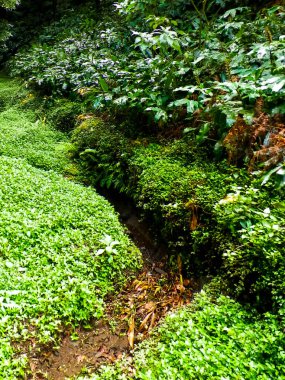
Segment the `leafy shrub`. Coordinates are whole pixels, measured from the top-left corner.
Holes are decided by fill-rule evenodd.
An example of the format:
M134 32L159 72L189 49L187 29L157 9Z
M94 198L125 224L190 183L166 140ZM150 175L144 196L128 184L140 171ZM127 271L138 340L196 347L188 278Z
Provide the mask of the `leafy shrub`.
M115 367L103 367L99 373L89 377L81 377L80 379L104 380L115 379L135 379L139 380L170 379L192 380L197 379L264 379L283 378L285 374L284 355L284 332L276 319L272 315L268 314L263 318L258 317L252 313L247 311L228 297L221 296L213 302L210 297L203 292L196 296L195 300L191 306L169 315L150 340L139 345L134 354L133 362L123 361Z
M12 68L13 72L29 79L30 83L39 88L44 89L49 92L66 93L96 84L100 87L99 93L103 89L100 84L104 85L104 77L107 70L109 73L116 64L114 60L119 51L127 51L129 43L129 32L117 21L117 17L111 9L107 8L105 12L103 21L98 21L98 14L97 9L89 4L85 7L67 12L62 19L43 29L42 33L38 38L38 43L34 44L29 53L24 49L22 54L20 53L14 63ZM109 13L113 13L111 17Z
M136 1L120 1L117 5L119 15L113 13L113 19L105 15L104 22L97 22L89 16L95 11L89 8L80 14L73 12L44 30L37 43L27 51L17 54L13 62L13 72L25 76L32 83L44 88L63 92L91 88L95 108L99 109L108 107L126 109L153 115L154 121L163 123L181 118L191 117L198 108L213 112L221 111L226 117L225 130L234 122L236 113L244 113L249 119L252 115L252 101L262 96L270 104L279 104L284 93L284 72L283 68L284 46L284 7L276 6L258 11L253 7L242 6L234 8L229 2L207 2L207 6L201 2L196 6L177 0L169 4L158 0L137 5Z
M234 243L228 245L223 253L224 259L224 271L236 293L240 296L246 295L254 300L257 305L262 308L267 308L273 305L275 310L284 317L285 313L284 293L285 289L284 275L285 271L285 258L284 235L285 230L284 217L285 206L284 199L270 196L268 192L250 186L236 188L215 206L215 212L217 223L217 228L235 238Z
M104 296L125 281L125 269L134 270L139 264L140 254L127 238L112 207L92 190L70 182L54 172L44 172L29 165L22 160L1 156L0 161L1 220L0 237L1 254L0 263L0 291L1 305L0 316L1 322L0 339L24 340L33 335L42 342L53 342L63 326L75 326L94 317L102 317ZM0 365L0 373L4 371L6 360L2 355ZM7 360L10 360L11 350L7 347Z
M283 203L281 194L271 188L260 190L260 182L256 181L257 190L253 190L249 176L242 170L219 166L205 162L186 139L167 144L149 143L145 140L127 141L122 134L99 119L86 120L73 132L77 155L88 166L90 175L103 185L116 187L130 195L147 218L153 222L160 235L178 255L182 253L185 271L194 270L209 273L220 272L235 295L246 301L250 301L264 310L273 309L282 315L284 306L282 295L284 291L284 241ZM234 186L239 190L233 195L227 195Z
M188 253L186 259L189 263L189 243L191 239L191 232L195 230L199 224L203 225L209 221L213 206L223 195L232 180L211 163L203 164L200 157L194 155L189 159L191 148L187 143L181 141L164 145L150 144L146 147L143 146L135 149L133 155L129 161L130 171L130 181L135 181L131 190L134 198L146 215L152 214L163 236L170 240L180 247L184 245ZM188 151L186 155L184 150ZM184 154L187 158L183 158Z
M159 0L138 3L132 0L121 0L116 4L117 12L106 7L103 22L89 16L94 13L92 6L83 8L77 13L72 11L60 20L45 29L33 46L16 55L11 65L13 72L26 78L32 84L50 93L65 93L76 92L85 97L85 102L98 112L112 110L112 114L122 115L137 126L154 123L159 126L174 125L181 122L197 121L190 128L195 130L198 142L211 145L216 155L220 155L224 147L239 159L239 163L254 158L254 163L265 162L270 155L270 165L265 164L265 171L271 168L279 170L278 163L282 163L284 158L284 147L283 128L277 131L275 123L268 124L260 145L264 145L266 149L257 149L255 140L249 144L245 143L247 133L252 129L256 101L263 99L262 112L284 114L282 99L285 90L284 61L284 20L285 14L283 6L276 5L264 8L263 3L251 4L247 1L233 3L229 1L184 2L176 0L169 3ZM235 123L239 114L247 127L236 133ZM113 15L112 20L107 12ZM248 150L252 150L249 158ZM141 116L138 121L137 114Z
M212 164L205 165L203 161L203 155L197 153L191 144L186 139L167 144L149 143L145 139L132 141L125 138L123 134L114 127L97 118L93 118L85 121L73 131L74 150L73 154L88 170L87 176L91 182L98 183L102 186L112 186L132 197L145 216L150 216L161 236L177 249L184 251L187 263L194 260L189 255L189 244L191 240L191 231L195 230L199 224L203 225L209 223L213 207L225 194L235 180Z
M122 192L126 187L128 179L127 174L127 159L130 148L127 140L114 126L109 124L98 118L92 118L84 121L73 131L72 137L72 141L74 145L73 154L76 159L80 158L80 162L84 163L85 167L91 175L89 178L93 183L108 187L112 186Z

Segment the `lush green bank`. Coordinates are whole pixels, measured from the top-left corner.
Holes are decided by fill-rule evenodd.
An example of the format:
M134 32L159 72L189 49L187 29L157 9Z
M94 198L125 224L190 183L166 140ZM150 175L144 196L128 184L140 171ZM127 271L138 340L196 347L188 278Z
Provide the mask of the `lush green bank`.
M61 133L50 130L47 126L31 122L31 114L22 111L15 107L5 109L0 115L1 152L0 163L0 221L0 244L1 248L0 267L0 299L1 303L0 316L1 321L0 336L1 343L0 356L0 378L10 379L21 378L28 374L25 357L13 349L11 343L27 341L27 345L35 339L44 343L55 343L61 331L66 328L71 329L80 323L87 324L91 317L99 318L103 315L105 295L125 281L125 270L132 271L139 267L140 253L128 239L112 207L92 189L70 182L52 170L46 171L31 166L28 162L43 168L62 171L68 160L57 147L67 140ZM6 90L10 82L5 81Z
M74 130L72 137L74 147L72 153L75 159L82 164L86 176L91 183L114 188L131 196L141 210L144 216L151 221L161 237L169 244L174 256L181 255L184 263L184 274L194 273L221 274L224 279L225 289L241 299L252 303L263 310L275 310L284 316L284 283L283 278L285 265L284 256L284 198L282 189L276 189L271 182L261 187L261 180L249 175L245 171L219 163L209 162L206 154L198 150L189 137L172 142L160 143L151 143L144 139L130 140L115 127L97 118L89 118Z
M33 44L22 49L10 63L13 73L24 78L29 86L44 93L49 116L64 130L72 129L76 114L81 113L76 122L83 121L73 132L72 156L86 168L89 183L115 188L130 195L172 248L174 256L182 255L185 271L220 272L232 294L265 310L283 310L284 234L284 147L284 112L282 100L284 93L284 6L280 4L253 4L245 0L238 6L228 1L193 2L153 0L138 5L134 0L124 0L114 6L109 2L103 2L99 12L95 4L87 2L76 9L72 9L43 29ZM225 164L225 155L233 166Z
M81 178L89 184L102 186L125 193L132 198L158 233L170 246L174 266L182 258L182 276L205 274L220 276L214 291L199 295L193 305L168 318L150 340L137 349L132 363L123 361L94 375L94 379L265 379L284 379L285 251L284 237L285 129L284 109L285 73L284 5L282 1L264 2L209 0L205 1L121 0L114 7L111 2L102 0L100 10L94 2L78 2L82 6L70 10L46 27L41 29L31 45L25 45L9 64L14 74L23 77L29 87L45 97L25 98L26 105L38 104L50 120L62 130L71 132L72 145L67 143L66 135L47 129L44 117L35 125L34 111L19 114L17 110L1 106L3 118L2 152L6 155L24 158L33 165L68 173L65 151L81 166ZM108 274L113 267L121 274L113 236L98 236L94 265L99 261ZM79 260L84 278L90 276L89 269L85 269L85 222L81 222L80 234L73 237L62 213L60 219L69 239L80 239L84 264ZM67 315L57 317L62 323L70 318L80 319L66 299ZM99 283L101 295L112 283L102 281L100 268L92 279ZM51 328L39 322L41 336L44 340ZM15 90L2 90L3 97L19 97ZM3 157L6 166L18 161ZM55 245L48 231L47 240L54 250ZM11 357L9 342L3 355ZM56 301L47 315L57 312ZM219 293L235 296L236 301L230 300ZM22 185L18 174L11 179ZM93 304L100 315L102 305ZM51 258L44 255L47 264L52 265ZM28 172L27 164L23 162L23 172ZM42 148L36 153L35 142ZM30 24L22 22L27 31ZM36 310L41 310L42 304L37 304ZM42 248L40 238L36 246Z

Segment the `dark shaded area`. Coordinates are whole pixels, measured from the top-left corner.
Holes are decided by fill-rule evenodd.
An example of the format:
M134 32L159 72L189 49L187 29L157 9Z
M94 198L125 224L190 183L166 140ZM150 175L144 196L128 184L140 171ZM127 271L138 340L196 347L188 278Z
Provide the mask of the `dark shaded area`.
M23 46L29 43L37 36L41 29L43 27L60 18L67 10L84 4L88 2L87 0L48 0L42 1L22 0L16 9L12 10L8 10L0 6L0 20L6 20L12 27L12 35L6 43L7 47L6 51L0 58L0 65L2 65ZM102 1L97 0L93 4L99 11Z
M140 213L131 199L125 195L113 189L97 187L96 191L111 203L119 214L120 220L127 228L127 232L130 237L143 254L145 261L152 262L155 260L159 260L170 255L166 243L161 241L153 229L149 229L151 225L150 221L140 219Z

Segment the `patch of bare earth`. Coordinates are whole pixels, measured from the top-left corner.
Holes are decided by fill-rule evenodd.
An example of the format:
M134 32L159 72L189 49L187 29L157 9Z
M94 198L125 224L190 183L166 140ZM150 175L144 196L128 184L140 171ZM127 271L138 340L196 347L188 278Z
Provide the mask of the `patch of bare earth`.
M195 285L194 281L181 278L183 276L167 271L164 261L150 263L146 261L144 268L137 278L126 285L122 291L106 301L105 318L99 321L92 321L90 329L78 328L76 332L77 340L72 340L73 335L65 332L58 350L40 347L35 344L29 355L30 368L31 372L29 379L40 380L40 379L61 380L80 374L82 370L93 371L104 363L111 363L121 358L123 354L131 355L133 346L148 336L151 329L157 325L167 312L190 302Z
M167 267L167 248L162 245L157 246L154 242L154 238L149 230L148 224L139 220L133 207L123 198L114 197L110 200L114 205L121 216L130 237L142 252L144 265L141 271L134 280L130 280L120 292L110 297L106 301L105 316L103 320L90 322L90 329L78 328L76 332L78 340L72 340L73 334L66 332L63 336L59 349L45 348L34 343L32 350L27 348L29 358L31 374L28 378L35 380L47 379L52 380L63 380L80 374L83 370L92 372L103 363L111 363L121 358L123 354L131 356L133 347L148 336L150 332L168 312L190 302L194 291L198 288L194 280L182 278L182 265L178 258L176 274Z

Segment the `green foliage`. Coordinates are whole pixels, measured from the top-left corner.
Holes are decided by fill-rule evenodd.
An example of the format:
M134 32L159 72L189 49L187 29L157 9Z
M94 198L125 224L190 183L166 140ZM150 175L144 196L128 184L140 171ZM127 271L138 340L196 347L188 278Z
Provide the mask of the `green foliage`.
M114 126L109 124L98 118L92 118L84 121L73 131L72 137L72 141L74 145L73 152L74 158L79 160L91 175L91 180L93 184L99 184L108 188L112 186L120 191L125 191L128 179L126 170L127 168L127 160L130 148L127 140Z
M65 131L69 131L73 129L76 121L76 117L81 113L81 108L80 104L73 102L63 98L64 99L57 99L50 107L47 114L48 115L48 119L51 123L53 125L58 129Z
M63 326L76 326L79 322L87 321L92 317L102 317L104 296L125 280L124 271L139 266L139 252L129 241L120 225L112 207L92 190L70 182L52 172L44 172L31 166L19 159L7 158L1 156L0 161L1 219L0 240L1 249L0 270L0 291L1 305L0 316L1 322L0 339L24 340L33 335L42 342L53 342ZM4 345L3 349L8 361L0 360L0 374L4 371L9 361L13 364L11 349Z
M49 126L45 124L44 120L35 120L34 112L21 110L20 105L24 103L31 97L28 93L25 98L20 102L19 92L21 92L21 88L17 82L13 82L5 78L1 78L0 85L0 102L1 106L0 113L0 154L12 157L24 158L32 165L43 168L48 170L52 169L60 172L67 172L71 169L69 160L67 156L67 152L69 145L65 136L60 132L54 130Z
M25 356L15 357L15 353L9 341L6 337L2 338L1 336L0 341L0 376L4 379L10 380L14 380L15 378L19 379L23 379L25 375L25 369L27 364L27 360Z
M60 172L68 172L71 168L67 153L70 145L67 140L66 136L50 127L40 120L34 121L34 116L32 112L25 112L21 111L16 107L12 107L0 113L0 154L12 157L24 158L32 165L48 170L54 170Z
M284 8L276 6L258 11L246 6L233 8L233 3L210 1L186 4L182 1L165 2L161 1L135 2L137 1L119 1L117 6L121 19L116 16L112 21L106 15L103 22L94 22L86 12L80 15L71 13L60 21L45 29L38 42L28 51L18 54L13 62L13 72L24 76L32 83L44 88L62 92L79 90L85 87L91 88L89 95L93 100L95 109L105 109L126 110L151 115L155 122L163 123L175 121L184 118L192 118L197 108L202 109L207 113L222 112L226 117L226 125L222 126L212 125L221 135L233 122L238 111L251 118L253 107L252 101L262 95L269 106L279 104L284 93Z
M66 94L76 92L82 96L87 106L99 113L107 110L120 118L128 119L137 128L145 128L146 124L155 124L159 127L176 125L183 122L186 133L190 129L195 132L197 144L210 146L217 158L223 155L223 141L238 116L242 115L248 126L252 124L257 99L263 99L263 112L273 109L272 113L284 113L282 100L285 94L284 49L284 7L279 5L263 8L263 3L254 6L248 2L212 1L186 2L178 0L170 2L159 0L142 1L123 0L116 4L116 12L106 7L102 22L98 21L91 6L81 9L81 13L71 11L60 20L46 28L33 46L17 54L11 64L12 72L27 79L30 84L47 92ZM245 147L241 160L250 158ZM260 143L266 145L266 136ZM283 151L278 153L282 162ZM270 148L274 158L274 149ZM280 179L274 172L274 178ZM109 13L113 12L111 20Z
M2 111L10 107L16 103L19 99L19 94L23 93L22 87L20 86L18 81L14 80L12 80L5 75L4 73L0 72L0 111Z
M87 175L91 183L98 183L102 186L115 188L130 195L146 216L151 216L162 236L177 247L183 247L188 251L191 231L191 222L197 215L201 224L208 223L214 205L225 195L231 184L236 182L223 171L219 171L215 165L208 163L206 167L202 155L197 152L195 147L186 139L167 144L149 143L143 139L134 141L129 140L114 127L98 118L93 118L83 122L73 133L72 140L74 145L73 156L88 170ZM188 253L185 261L190 262Z
M91 119L84 122L74 131L75 155L89 170L89 176L103 186L112 186L130 195L146 217L151 218L160 234L174 250L176 254L182 254L185 270L193 269L208 272L220 271L233 293L244 300L253 302L258 307L264 309L274 309L280 316L284 314L284 264L284 203L281 192L273 191L271 184L267 183L267 188L260 190L260 181L252 181L245 172L233 168L219 167L215 164L205 163L205 159L189 141L187 137L182 140L166 144L148 143L144 140L129 141L113 127L105 123L100 119ZM234 194L230 194L232 189L236 189Z
M12 34L12 28L8 20L2 19L0 19L0 58L2 58L2 54L5 53L6 49L7 49L6 42ZM8 9L12 9L16 7L20 2L20 0L1 0L0 3L0 7Z
M235 238L235 243L228 246L224 253L224 267L225 273L238 295L249 294L260 308L270 307L272 302L274 308L283 318L285 314L285 304L284 300L285 284L284 280L285 268L285 258L284 235L285 230L284 217L285 206L284 199L270 196L268 192L252 187L236 188L215 206L215 211L218 229L230 232L231 236Z
M185 239L184 244L187 244L187 235L190 236L190 224L194 214L199 214L199 218L202 223L204 216L210 211L214 204L222 195L226 188L229 181L226 176L218 172L214 166L210 164L204 165L199 161L199 156L192 156L192 163L183 159L183 153L187 149L190 156L191 145L181 143L180 148L177 143L166 145L165 147L155 144L150 144L147 148L143 147L136 149L130 161L130 173L137 176L137 182L135 186L134 197L140 206L147 214L151 213L154 217L158 226L160 226L160 231L166 236L181 240L180 245L183 243L182 235ZM223 187L218 186L219 183L223 183Z
M82 88L96 84L95 92L104 95L106 88L105 80L106 72L111 72L116 64L116 57L120 50L125 53L128 49L129 41L129 32L121 25L116 21L116 17L106 15L113 11L108 9L102 22L98 22L98 14L97 9L87 5L81 12L77 10L71 10L60 20L45 28L39 37L38 42L32 46L30 52L24 51L18 55L13 64L12 71L17 74L29 79L30 83L48 91L64 93L80 90Z
M6 8L11 9L13 8L20 3L20 0L1 0L0 2L0 6Z
M169 315L150 340L143 343L135 350L133 362L123 361L115 367L103 367L99 373L89 377L82 377L78 379L106 380L117 379L127 380L132 379L142 380L169 379L193 380L200 379L261 379L268 380L276 378L281 379L285 376L284 353L284 332L276 319L270 313L261 318L245 310L231 299L221 296L213 302L210 296L203 292L197 295L194 302L191 306Z
M6 379L24 378L27 374L26 368L27 358L17 352L15 343L22 342L31 338L42 343L55 343L63 329L72 328L95 317L101 317L103 313L105 295L125 281L125 270L132 271L140 265L140 254L127 238L112 207L92 190L70 182L53 171L69 172L69 162L65 152L70 146L63 132L55 131L42 120L35 121L35 114L31 111L22 111L18 99L19 85L2 78L0 85L1 112L0 117L0 211L0 246L1 250L0 265L0 343L0 377ZM20 103L30 102L30 93ZM30 164L48 170L47 172L34 168Z

